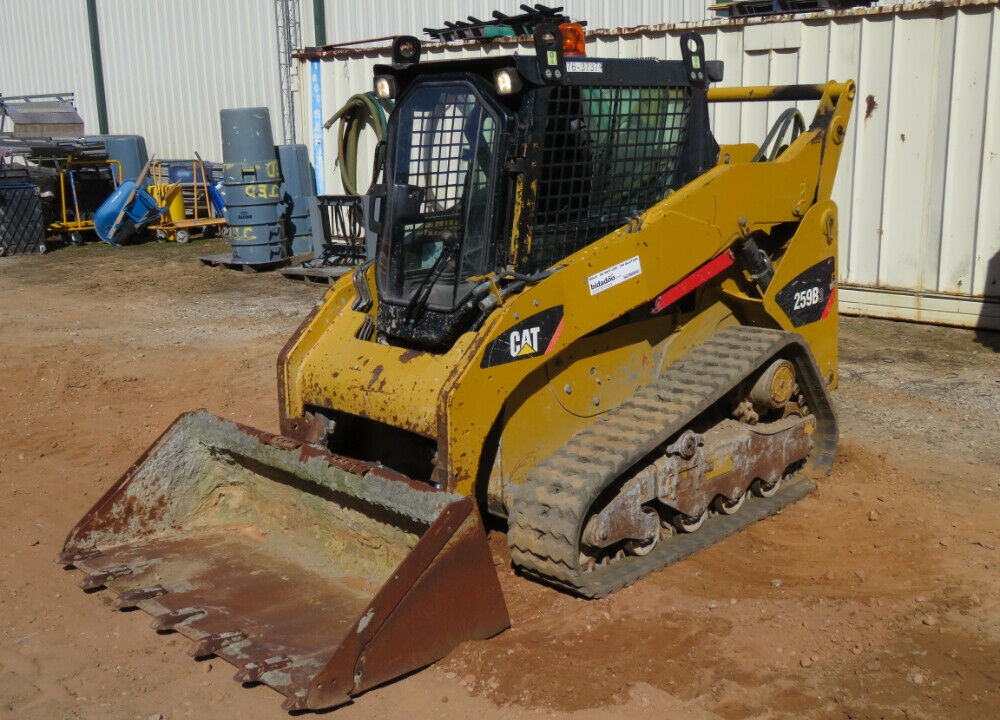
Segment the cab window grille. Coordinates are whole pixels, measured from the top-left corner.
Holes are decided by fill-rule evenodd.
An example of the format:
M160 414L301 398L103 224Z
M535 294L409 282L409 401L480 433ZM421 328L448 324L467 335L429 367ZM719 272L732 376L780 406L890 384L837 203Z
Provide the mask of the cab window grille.
M470 154L469 136L474 134L480 115L478 103L471 93L453 93L432 94L434 105L414 110L409 141L409 154L399 159L407 161L401 170L408 173L410 183L426 190L420 212L425 216L454 209L461 195L462 182Z
M471 90L461 87L428 87L418 90L398 111L401 116L393 183L406 187L410 202L396 207L396 236L400 238L403 251L398 271L401 281L392 294L406 298L432 276L439 278L430 292L430 304L450 307L468 277L481 274L489 226L486 210L489 191L489 174L496 135L496 121ZM457 244L457 251L445 257L447 243Z
M562 85L553 87L546 111L547 116L542 145L535 223L527 270L546 268L626 223L630 215L652 206L675 188L677 168L687 132L691 103L690 89L685 87L586 87Z

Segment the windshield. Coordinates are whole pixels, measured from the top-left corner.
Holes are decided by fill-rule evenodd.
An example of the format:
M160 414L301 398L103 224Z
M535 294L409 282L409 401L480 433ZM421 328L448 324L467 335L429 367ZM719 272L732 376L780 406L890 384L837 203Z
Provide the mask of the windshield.
M387 282L382 285L386 299L410 302L418 293L428 306L450 311L475 284L468 279L490 271L490 236L493 201L491 189L497 136L497 119L480 100L469 84L423 86L408 95L393 115L398 125L387 168L389 235L389 251L383 259Z

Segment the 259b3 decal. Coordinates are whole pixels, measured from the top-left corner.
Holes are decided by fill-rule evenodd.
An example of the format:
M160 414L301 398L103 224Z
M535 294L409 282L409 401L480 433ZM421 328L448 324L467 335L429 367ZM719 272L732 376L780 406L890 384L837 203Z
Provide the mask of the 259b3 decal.
M824 294L821 287L815 286L802 291L795 292L793 296L793 310L797 310L804 309L817 304L823 300Z
M834 300L835 290L835 267L834 258L830 257L805 270L786 285L775 296L775 301L791 321L794 327L799 327L819 320L827 314Z

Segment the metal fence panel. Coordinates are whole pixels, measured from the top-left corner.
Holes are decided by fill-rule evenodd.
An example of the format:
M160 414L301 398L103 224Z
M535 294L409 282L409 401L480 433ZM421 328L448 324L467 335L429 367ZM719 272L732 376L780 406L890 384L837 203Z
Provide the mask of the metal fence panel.
M44 252L45 248L45 238L41 204L38 185L24 184L0 184L0 256Z

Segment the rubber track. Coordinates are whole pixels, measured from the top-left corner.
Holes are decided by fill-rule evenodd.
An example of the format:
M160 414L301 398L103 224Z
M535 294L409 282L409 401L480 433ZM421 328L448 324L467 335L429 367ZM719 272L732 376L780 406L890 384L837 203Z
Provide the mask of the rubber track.
M681 560L804 497L816 486L804 479L789 483L771 498L748 499L741 510L732 516L711 514L699 532L664 537L650 554L614 560L587 571L579 569L580 541L585 516L602 492L652 451L677 434L743 380L779 355L795 363L800 386L817 423L810 460L815 468L830 469L837 442L837 426L825 384L809 348L798 334L744 326L725 328L668 369L664 375L638 391L636 395L571 438L558 451L540 463L515 493L510 514L508 537L514 564L526 574L586 597L602 597L631 584L669 564Z

